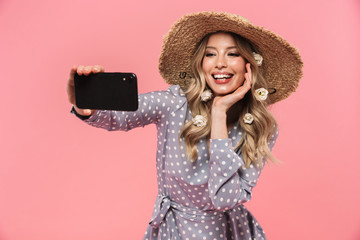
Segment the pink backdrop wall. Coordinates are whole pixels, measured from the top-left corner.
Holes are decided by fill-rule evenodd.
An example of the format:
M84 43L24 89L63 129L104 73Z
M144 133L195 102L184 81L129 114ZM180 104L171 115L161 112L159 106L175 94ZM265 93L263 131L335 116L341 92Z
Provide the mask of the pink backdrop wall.
M0 60L1 78L0 110L0 240L90 240L141 239L151 215L156 193L155 164L155 126L150 126L128 132L109 132L89 127L70 114L65 87L71 65L102 64L107 71L132 71L138 74L140 93L167 88L158 73L157 66L163 36L175 20L186 13L208 10L227 11L246 16L254 23L274 31L288 40L299 49L305 63L304 76L296 93L272 108L280 124L280 136L273 152L285 163L279 166L271 165L266 167L248 207L264 227L270 240L303 239L360 240L360 179L359 175L360 65L360 2L355 0L308 0L298 1L276 0L265 1L221 0L195 1L191 0L117 1L82 1L74 0L52 1L43 0L21 1L1 0L0 5Z

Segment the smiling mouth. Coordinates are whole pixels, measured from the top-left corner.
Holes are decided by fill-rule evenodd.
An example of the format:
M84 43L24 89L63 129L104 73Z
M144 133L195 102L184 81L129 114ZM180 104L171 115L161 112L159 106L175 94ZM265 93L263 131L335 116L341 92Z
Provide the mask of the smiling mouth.
M219 84L223 84L229 82L233 76L233 74L212 74L213 80L214 78L215 83Z

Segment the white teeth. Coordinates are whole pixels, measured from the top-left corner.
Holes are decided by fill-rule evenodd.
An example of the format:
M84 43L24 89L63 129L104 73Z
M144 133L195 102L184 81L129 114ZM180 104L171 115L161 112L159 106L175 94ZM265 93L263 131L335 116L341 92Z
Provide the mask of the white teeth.
M218 75L214 75L214 78L218 79L229 78L233 75L221 74L216 74Z

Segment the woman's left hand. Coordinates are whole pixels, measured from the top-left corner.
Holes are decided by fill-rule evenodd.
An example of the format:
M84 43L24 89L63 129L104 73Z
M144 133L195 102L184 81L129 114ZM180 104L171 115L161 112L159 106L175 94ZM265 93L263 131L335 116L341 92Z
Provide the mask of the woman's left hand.
M242 86L241 86L232 93L222 96L216 96L213 101L211 113L211 133L210 138L215 139L223 139L228 138L227 114L227 112L231 107L237 102L242 99L245 95L251 88L252 83L251 74L250 63L247 63L246 66L247 71L245 74L245 80Z
M250 63L247 63L246 66L247 71L245 74L245 80L242 86L241 86L236 90L232 93L222 96L216 96L214 99L212 107L212 111L214 110L218 110L227 112L228 109L233 105L244 97L247 92L251 89L252 81Z

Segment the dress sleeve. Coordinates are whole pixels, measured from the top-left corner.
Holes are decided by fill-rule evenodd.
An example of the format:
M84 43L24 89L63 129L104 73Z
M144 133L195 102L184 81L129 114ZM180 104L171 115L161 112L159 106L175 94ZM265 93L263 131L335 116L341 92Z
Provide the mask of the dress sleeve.
M251 199L252 189L256 184L263 168L258 165L256 168L252 163L249 167L245 168L245 164L242 155L235 152L232 145L231 139L227 138L228 139L210 139L210 176L208 184L210 197L216 209L221 210L227 210L232 208ZM278 136L278 128L268 144L271 151Z
M115 130L127 131L137 127L143 127L146 125L153 123L158 123L161 119L165 118L171 112L172 104L174 100L174 97L169 89L166 91L160 91L152 92L144 94L139 94L138 99L139 102L137 111L123 111L101 110L97 110L91 117L86 119L81 119L85 122L90 125L98 128L102 128L111 131L117 131Z

